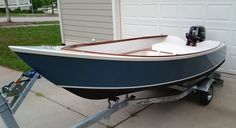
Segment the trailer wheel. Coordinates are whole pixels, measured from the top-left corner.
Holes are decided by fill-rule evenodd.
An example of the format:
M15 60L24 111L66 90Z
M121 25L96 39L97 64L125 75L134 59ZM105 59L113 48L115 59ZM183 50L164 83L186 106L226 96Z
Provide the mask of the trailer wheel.
M213 97L213 83L209 88L207 92L201 91L200 94L200 101L202 105L208 105L211 101Z

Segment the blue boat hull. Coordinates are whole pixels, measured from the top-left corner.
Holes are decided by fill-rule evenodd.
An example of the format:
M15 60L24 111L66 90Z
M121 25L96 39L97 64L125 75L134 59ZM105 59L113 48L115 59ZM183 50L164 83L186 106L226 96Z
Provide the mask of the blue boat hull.
M157 86L147 87L140 88L124 89L86 89L82 88L78 89L72 88L63 88L65 89L72 93L81 97L87 98L90 99L103 99L112 98L120 95L127 94L134 92L142 91L147 90L157 89L161 87L165 87L173 85L180 85L184 83L184 82L188 82L192 83L192 81L194 81L193 84L187 85L190 87L191 87L196 83L202 80L208 76L212 73L224 63L224 60L222 63L215 68L205 73L192 78L177 82L170 83L166 84L162 84Z
M90 59L78 58L64 57L23 53L17 52L17 55L21 57L26 63L50 81L55 84L62 87L75 94L79 96L91 99L103 99L132 92L149 89L171 84L180 83L199 77L203 77L214 71L224 62L225 58L225 49L221 49L205 55L189 58L176 60L154 61L129 61L107 60Z

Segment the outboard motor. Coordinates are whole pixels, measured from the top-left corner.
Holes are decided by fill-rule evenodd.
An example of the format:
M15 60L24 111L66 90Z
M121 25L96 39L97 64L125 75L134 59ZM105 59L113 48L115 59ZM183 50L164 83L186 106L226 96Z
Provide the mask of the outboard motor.
M206 38L206 34L205 27L203 26L192 26L189 31L189 33L186 33L187 43L186 45L191 46L196 46L197 43L200 42L204 41Z

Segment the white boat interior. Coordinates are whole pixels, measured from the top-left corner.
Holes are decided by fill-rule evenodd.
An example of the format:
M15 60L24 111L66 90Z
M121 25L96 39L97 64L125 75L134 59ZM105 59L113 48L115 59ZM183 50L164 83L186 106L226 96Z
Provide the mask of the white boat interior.
M211 41L209 40L198 43L197 42L197 46L187 46L186 43L187 41L175 36L168 36L162 35L164 36L156 36L140 38L129 39L114 41L103 42L91 43L72 45L61 48L64 50L93 53L98 54L109 54L113 55L142 56L160 56L181 55L197 53L210 50L219 47L222 43L218 41Z

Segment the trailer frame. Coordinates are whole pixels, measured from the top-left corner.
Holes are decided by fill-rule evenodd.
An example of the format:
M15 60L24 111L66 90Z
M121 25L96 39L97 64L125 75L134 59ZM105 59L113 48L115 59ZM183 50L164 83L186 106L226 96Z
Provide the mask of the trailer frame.
M85 128L103 119L108 119L112 114L129 105L140 105L144 104L163 103L177 101L187 96L192 93L196 94L200 94L200 101L202 105L207 105L211 102L213 95L213 87L214 83L220 83L221 86L223 86L223 81L221 78L221 73L214 72L200 82L193 84L188 88L188 82L181 85L177 85L169 86L170 88L181 91L179 94L157 97L149 97L137 98L133 95L126 94L124 100L120 101L119 97L115 97L111 99L108 99L108 108L80 122L71 128ZM3 121L8 128L19 128L19 127L14 117L14 114L17 110L27 95L34 84L35 84L36 80L40 78L40 74L32 70L28 72L22 74L18 79L3 87L0 93L0 116L2 117ZM11 101L8 100L9 97L13 97Z

